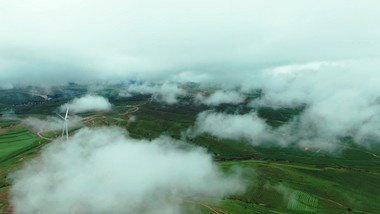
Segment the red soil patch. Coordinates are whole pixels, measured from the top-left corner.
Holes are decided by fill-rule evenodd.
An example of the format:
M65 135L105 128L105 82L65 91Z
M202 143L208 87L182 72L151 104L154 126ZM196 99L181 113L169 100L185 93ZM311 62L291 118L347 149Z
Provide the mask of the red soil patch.
M7 193L0 193L0 201L4 201L7 200Z
M6 207L3 211L4 211L4 214L12 214L13 212L13 207L9 205L10 206ZM0 193L0 201L8 201L8 194L6 193ZM1 213L1 209L0 211Z
M13 207L9 205L5 210L5 213L3 214L13 214Z

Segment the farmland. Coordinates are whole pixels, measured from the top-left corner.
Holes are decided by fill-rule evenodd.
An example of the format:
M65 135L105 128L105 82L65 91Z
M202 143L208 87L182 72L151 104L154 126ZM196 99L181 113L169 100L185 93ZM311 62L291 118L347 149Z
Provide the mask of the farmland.
M0 140L0 205L0 210L9 210L7 196L9 189L10 182L8 176L14 171L21 167L24 161L34 158L39 154L39 148L46 144L46 141L40 138L25 128L21 128L17 127L14 123L10 122L6 122L5 128L1 129Z
M192 138L183 136L184 132L195 123L197 114L211 108L203 105L186 105L188 97L183 97L179 104L167 105L151 100L149 96L135 96L127 98L120 98L115 96L112 88L98 92L107 97L113 105L112 111L106 112L88 112L79 114L83 118L83 123L88 127L101 126L120 126L128 130L130 137L138 139L154 139L162 135L184 140L188 143L202 147L212 156L218 167L227 174L237 167L244 169L243 174L244 179L248 184L247 190L243 193L233 195L223 199L189 197L183 204L184 212L209 213L344 213L348 212L357 213L379 213L380 189L380 159L376 156L380 153L376 146L373 150L355 144L352 139L343 139L346 147L340 153L332 154L289 147L285 148L264 146L254 146L242 140L241 141L221 139L207 134L202 134ZM38 103L28 106L18 106L14 107L17 120L1 121L0 150L0 195L0 209L6 210L9 204L4 195L8 192L12 182L8 177L9 173L17 169L40 154L40 149L49 142L39 137L20 121L29 116L36 116L53 115L56 108L73 97L64 96L47 103ZM303 107L295 109L259 109L259 116L265 119L273 127L280 126L302 111ZM217 111L244 113L253 110L232 105L223 105L213 109ZM1 99L8 100L1 108L6 109L12 107L12 102L22 102L11 98L7 95ZM42 133L51 139L57 136L59 132ZM40 99L27 96L23 97L20 94L19 99ZM80 91L75 96L84 94L78 85L74 87ZM131 117L138 118L134 121L130 121Z

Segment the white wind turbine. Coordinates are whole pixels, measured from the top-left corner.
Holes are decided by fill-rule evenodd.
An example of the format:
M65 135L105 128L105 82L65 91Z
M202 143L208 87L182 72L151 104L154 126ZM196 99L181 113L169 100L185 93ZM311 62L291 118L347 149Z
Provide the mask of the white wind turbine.
M66 132L66 139L68 142L68 116L69 108L68 106L66 112L65 117L64 117L57 113L57 114L60 118L64 120L62 133L62 137L63 137L65 132Z

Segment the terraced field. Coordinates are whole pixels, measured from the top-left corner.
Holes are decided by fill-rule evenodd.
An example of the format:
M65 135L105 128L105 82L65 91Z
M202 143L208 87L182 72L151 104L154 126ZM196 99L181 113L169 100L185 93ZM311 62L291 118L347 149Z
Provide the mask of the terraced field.
M315 197L301 191L294 191L289 197L289 201L287 205L287 209L297 211L312 213L317 213L318 209L318 198Z
M247 207L251 204L262 205L258 207L251 206L255 213L255 209L261 208L266 208L266 213L308 213L346 213L349 209L354 213L380 213L380 207L377 205L380 198L378 191L380 188L380 174L376 173L355 171L345 169L323 168L319 168L312 165L293 163L289 163L285 161L244 160L240 161L222 161L218 162L219 166L226 170L232 169L238 167L246 169L244 176L249 183L246 193L235 195L228 199L233 199L227 203L245 203ZM245 213L243 212L231 212L234 213Z
M7 197L10 185L10 182L8 178L9 174L10 173L16 170L24 163L26 159L35 158L38 154L38 148L46 144L46 141L40 138L36 135L25 128L4 129L0 135L0 214L11 208L8 207L9 203ZM10 125L8 123L7 127Z
M380 208L377 203L380 199L380 158L378 158L380 147L371 149L357 146L346 138L346 147L341 153L332 155L311 150L307 151L298 148L256 147L244 142L221 139L205 134L196 137L184 139L189 143L203 147L211 154L219 167L229 174L231 169L240 168L244 169L242 175L248 183L247 191L221 200L209 198L191 198L183 204L188 213L228 213L233 214L262 213L380 213ZM129 132L131 137L153 139L162 135L170 136L181 140L183 132L193 125L198 113L207 109L205 106L177 105L168 106L153 102L149 102L145 96L131 100L116 100L110 99L115 105L111 112L101 113L88 112L80 115L88 120L87 126L111 126L116 125L126 128ZM16 169L29 158L33 158L39 155L38 148L42 146L47 142L24 128L18 128L6 122L1 122L0 147L0 194L8 192L10 185L7 180L8 173ZM292 115L298 114L302 109L276 111L269 109L262 109L258 114L273 126L278 126L292 118ZM38 114L45 115L45 111L57 108L58 103L52 103ZM234 106L223 106L216 110L237 112ZM7 207L8 202L4 197L0 199L0 212ZM43 133L46 137L54 138L54 133ZM138 119L134 122L129 122L130 115ZM139 111L135 111L132 105L139 105ZM36 107L33 112L41 110Z
M25 128L18 128L20 129L16 129L8 131L7 132L0 135L0 161L3 161L7 159L20 153L23 153L24 151L29 149L38 145L38 141L41 139L34 134L30 132Z

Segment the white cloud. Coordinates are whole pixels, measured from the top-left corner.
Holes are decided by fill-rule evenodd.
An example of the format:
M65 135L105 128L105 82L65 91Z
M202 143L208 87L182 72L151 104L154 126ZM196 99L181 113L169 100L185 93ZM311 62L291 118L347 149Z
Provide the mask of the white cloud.
M2 111L1 113L2 115L0 118L0 120L11 120L17 118L17 116L14 111L14 110L11 109L11 110Z
M133 115L131 117L130 115L128 121L129 123L133 123L137 122L137 117Z
M107 111L111 110L112 106L106 98L100 96L94 95L88 95L78 98L76 98L72 101L69 103L63 105L59 108L61 112L65 112L68 107L70 108L70 112L77 113L79 113L89 111Z
M293 132L297 130L297 134L293 133L288 133L288 135L294 135L299 137L299 141L309 141L309 145L315 147L319 145L324 148L329 144L339 143L338 140L343 137L351 137L355 138L357 143L366 144L377 142L376 137L380 130L377 123L380 119L379 115L380 111L380 97L378 94L380 79L377 72L377 62L369 61L365 64L359 61L342 61L344 62L326 63L319 63L303 65L293 65L286 68L287 72L273 74L270 70L267 81L262 81L263 97L259 100L255 100L251 105L271 106L276 108L283 107L293 107L305 104L306 108L299 118L298 125L289 124L287 130ZM272 70L277 70L280 68L275 68Z
M8 82L6 83L0 84L0 89L9 90L9 89L13 89L13 84Z
M179 87L177 84L165 82L166 83L160 84L151 84L147 83L141 84L137 84L129 85L129 86L123 93L127 92L128 93L152 94L153 98L159 101L162 101L169 104L173 104L178 102L178 96L186 94L185 90Z
M28 214L37 213L70 213L74 212L89 213L166 213L171 214L180 213L181 202L192 196L221 198L244 190L244 186L238 176L224 175L212 161L212 157L202 149L190 147L186 144L163 137L150 141L130 139L127 135L126 131L118 128L104 128L92 129L84 128L71 137L68 143L54 142L42 151L41 158L34 160L12 176L14 180L11 190L11 200L16 212Z
M199 102L207 105L216 106L220 104L227 103L232 104L236 104L244 102L245 99L244 96L234 91L229 91L217 90L217 91L213 93L207 97L205 97L201 94L197 94L195 98L196 102Z
M306 71L313 71L318 70L324 65L330 65L329 63L325 62L309 62L311 63L301 64L287 65L276 67L273 70L269 71L270 74L276 77L279 75L284 74L293 74L297 72L297 71L301 71L305 72Z
M190 128L187 132L190 136L198 135L203 133L207 133L220 138L236 140L245 140L253 144L257 144L261 143L261 139L266 133L268 128L265 122L261 119L254 113L247 114L243 115L231 114L218 113L210 111L206 111L198 114L194 127Z
M120 90L118 94L119 97L130 97L133 95L127 91L129 90L123 89L125 90Z
M286 201L291 200L289 197L290 197L292 193L295 190L281 183L275 185L271 185L268 181L268 183L265 183L264 188L269 189L275 190L276 191L282 195L285 202Z

